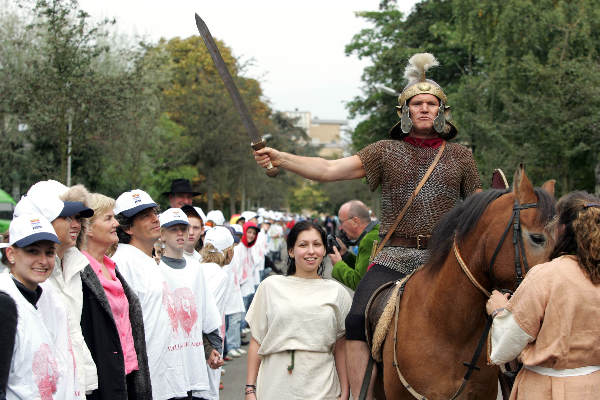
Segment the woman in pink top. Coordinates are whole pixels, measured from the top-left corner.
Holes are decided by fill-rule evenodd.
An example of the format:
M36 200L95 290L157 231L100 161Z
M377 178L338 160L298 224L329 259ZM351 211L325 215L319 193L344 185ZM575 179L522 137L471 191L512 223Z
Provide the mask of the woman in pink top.
M95 213L85 230L85 238L82 252L91 263L81 272L83 296L83 308L81 322L83 336L97 366L99 388L87 396L87 400L94 399L112 400L117 399L151 399L151 388L145 342L143 319L139 301L118 271L115 264L106 254L109 248L118 241L116 230L118 223L113 214L114 200L101 194L91 194L89 204Z
M551 256L552 261L538 265L531 269L510 300L495 290L487 303L487 311L494 318L490 359L495 364L502 364L519 356L523 366L516 379L510 399L545 400L564 400L569 399L586 400L599 399L600 392L600 199L584 192L573 192L563 197L557 204L556 244Z

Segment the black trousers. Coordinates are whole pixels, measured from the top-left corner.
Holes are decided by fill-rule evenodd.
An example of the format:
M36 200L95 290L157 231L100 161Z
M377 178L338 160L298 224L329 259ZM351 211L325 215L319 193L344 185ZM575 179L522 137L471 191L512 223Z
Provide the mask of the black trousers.
M374 264L363 277L359 283L354 295L351 308L345 320L346 336L346 340L357 340L366 342L365 329L365 311L368 302L375 290L385 283L403 278L405 274L391 269L387 267L378 264Z

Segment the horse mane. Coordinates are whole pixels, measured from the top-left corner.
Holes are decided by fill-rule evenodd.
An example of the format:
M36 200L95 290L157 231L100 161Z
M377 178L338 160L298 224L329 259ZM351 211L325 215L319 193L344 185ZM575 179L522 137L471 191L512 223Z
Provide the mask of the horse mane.
M462 240L476 224L490 203L507 193L511 193L511 189L505 190L491 189L470 196L466 199L458 204L441 218L434 229L432 236L428 242L428 248L430 251L430 257L424 268L434 273L440 270L446 258L452 247L453 240L455 235L458 241ZM540 188L535 188L534 190L537 197L538 222L543 223L547 222L555 215L554 198L544 190Z

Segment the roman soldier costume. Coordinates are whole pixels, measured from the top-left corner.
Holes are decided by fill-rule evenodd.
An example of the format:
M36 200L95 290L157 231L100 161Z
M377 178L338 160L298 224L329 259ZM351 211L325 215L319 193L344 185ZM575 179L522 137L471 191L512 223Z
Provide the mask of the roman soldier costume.
M358 153L366 173L366 178L371 190L381 187L381 219L380 238L384 238L390 230L394 229L386 243L372 260L373 264L357 288L351 310L346 320L347 340L366 340L364 329L364 311L371 294L381 285L392 280L400 279L426 262L428 257L427 241L440 218L460 201L481 187L480 178L471 151L460 144L445 142L456 136L457 130L452 121L446 95L438 84L424 75L429 68L439 64L432 54L425 53L412 56L404 74L409 81L399 97L398 113L401 119L391 130L391 140L381 140L362 149ZM432 94L439 100L439 110L433 126L438 137L423 139L410 136L412 125L408 105L411 98L420 94ZM401 219L396 223L397 218L434 161L443 144L444 149L431 173Z

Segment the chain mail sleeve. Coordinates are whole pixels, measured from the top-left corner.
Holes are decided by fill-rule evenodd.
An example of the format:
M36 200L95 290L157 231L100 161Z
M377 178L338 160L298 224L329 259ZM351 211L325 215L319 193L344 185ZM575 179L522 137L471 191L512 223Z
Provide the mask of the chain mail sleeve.
M368 184L371 191L374 191L381 184L383 168L382 160L385 149L385 143L388 142L383 140L374 143L362 149L357 153L362 163L365 170L366 178Z
M461 160L463 175L462 175L460 191L461 190L460 196L464 199L474 193L477 189L481 189L481 182L479 173L473 156L470 150L460 145L461 155L460 160Z

